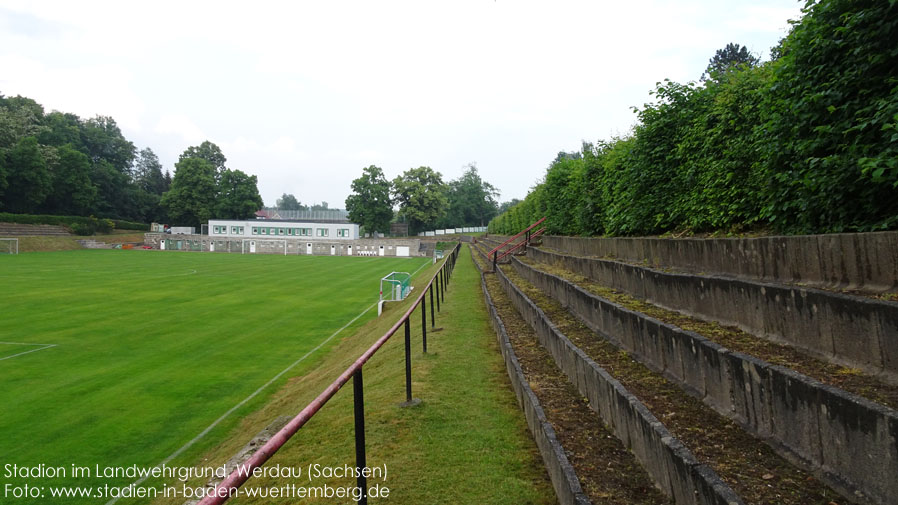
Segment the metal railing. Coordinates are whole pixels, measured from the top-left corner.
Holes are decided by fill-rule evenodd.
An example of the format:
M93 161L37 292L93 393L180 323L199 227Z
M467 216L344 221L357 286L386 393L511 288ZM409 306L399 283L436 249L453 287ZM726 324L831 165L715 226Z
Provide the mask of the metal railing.
M527 236L520 242L511 246L509 249L500 254L496 252L493 259L494 269L495 271L495 264L507 256L521 249L525 250L532 240L540 236L545 232L546 228L541 228L535 232L531 233L528 232Z
M441 299L445 302L445 294L461 245L457 244L411 306L401 318L334 381L245 462L241 464L200 501L198 505L220 505L229 499L234 491L247 481L252 474L253 469L260 467L269 459L301 428L352 378L353 382L356 466L358 470L357 487L361 489L360 504L367 505L367 479L363 470L366 466L363 389L362 369L365 363L404 325L405 347L406 405L413 405L411 375L411 337L410 320L419 305L421 306L423 352L427 353L427 298L429 294L431 327L435 326L434 298L436 294L436 311L439 312Z
M532 224L517 234L511 237L501 244L490 251L487 255L495 264L495 259L497 255L497 251L511 243L515 240L528 233L534 228L543 223L546 219L546 217L542 217L542 218Z

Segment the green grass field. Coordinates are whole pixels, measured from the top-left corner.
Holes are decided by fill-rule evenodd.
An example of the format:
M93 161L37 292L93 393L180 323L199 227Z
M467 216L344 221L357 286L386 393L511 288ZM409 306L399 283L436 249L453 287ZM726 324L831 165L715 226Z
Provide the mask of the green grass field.
M376 303L380 277L394 270L413 272L431 261L426 259L320 257L94 250L0 256L0 503L54 503L52 499L3 498L4 485L128 485L133 478L50 479L7 477L8 464L54 466L152 467L176 452L231 409L364 311L364 315L343 331L347 335L376 315ZM228 416L170 464L193 460L236 427L241 418L258 408L292 376L304 374L340 339L332 340ZM97 500L65 499L55 503L104 503Z

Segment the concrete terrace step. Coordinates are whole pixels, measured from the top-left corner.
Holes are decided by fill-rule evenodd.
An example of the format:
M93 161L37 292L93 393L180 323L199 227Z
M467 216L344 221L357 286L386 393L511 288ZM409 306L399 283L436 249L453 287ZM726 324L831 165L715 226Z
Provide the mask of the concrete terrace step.
M57 225L37 225L10 223L0 223L0 236L14 237L19 236L69 236L71 235L65 227Z
M898 493L898 416L895 410L819 382L782 366L774 366L760 359L724 348L702 336L659 321L600 297L564 279L517 260L512 260L516 273L554 299L595 332L622 349L651 369L656 370L721 414L734 420L748 432L766 441L785 458L810 471L834 489L863 503L889 504Z
M622 237L617 238L546 236L543 243L548 247L569 254L581 256L602 257L695 273L710 273L775 283L798 283L815 287L855 290L872 293L898 292L898 231L884 232L785 236L771 236L751 238L692 238Z
M824 360L861 369L893 384L898 383L898 303L836 293L824 290L725 277L682 273L670 273L655 269L606 259L573 256L538 248L531 248L528 254L534 261L568 270L612 289L618 290L663 308L737 327L748 333L777 342L783 342Z
M484 276L483 290L512 384L547 467L560 503L583 505L590 503L581 488L581 478L585 486L601 494L601 488L609 479L599 470L572 465L566 456L582 451L609 450L592 437L605 438L606 429L609 437L617 438L635 459L634 464L641 466L647 478L666 495L678 503L699 505L742 504L740 498L707 466L697 462L690 452L665 429L640 401L593 361L587 358L568 340L549 325L535 323L533 312L509 314L502 316L529 321L550 362L554 360L561 372L580 394L590 399L589 408L600 423L608 428L601 428L577 451L562 446L562 438L556 438L552 423L543 412L539 399L532 389L516 354L518 343L513 343L505 329L508 322L501 318L494 304ZM507 279L499 277L502 288L497 286L494 295L517 307L526 297L513 299ZM539 388L543 395L557 395L561 385L541 382ZM474 245L471 253L484 257L483 265L487 265L484 251ZM589 473L604 484L599 484L590 480ZM520 320L514 327L528 324ZM639 472L633 467L634 480ZM577 468L587 473L578 475ZM514 342L521 336L515 335Z

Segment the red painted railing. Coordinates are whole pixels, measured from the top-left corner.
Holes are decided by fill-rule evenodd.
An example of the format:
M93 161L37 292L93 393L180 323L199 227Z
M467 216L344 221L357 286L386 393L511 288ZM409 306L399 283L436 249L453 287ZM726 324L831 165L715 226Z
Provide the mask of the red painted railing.
M545 228L542 228L526 237L520 242L514 245L504 252L497 257L496 260L497 262L501 260L505 257L511 254L520 249L525 247L535 238L541 235L545 232Z
M410 318L420 304L422 311L422 329L424 352L426 352L426 295L430 293L431 315L431 327L434 323L434 291L436 291L437 309L444 294L458 255L460 243L446 257L439 271L435 273L416 300L403 316L381 337L335 380L274 436L228 476L197 505L220 505L229 499L233 491L247 481L253 470L261 466L269 459L333 397L350 379L354 377L354 388L356 416L356 442L357 466L361 468L365 467L364 442L364 424L362 394L362 367L404 324L406 343L406 400L411 403L410 346ZM362 498L358 503L367 504L366 477L359 477L357 484L362 490Z
M487 258L494 262L496 261L494 257L499 250L525 234L545 221L546 217L543 217L520 232L507 240L492 250L487 254Z

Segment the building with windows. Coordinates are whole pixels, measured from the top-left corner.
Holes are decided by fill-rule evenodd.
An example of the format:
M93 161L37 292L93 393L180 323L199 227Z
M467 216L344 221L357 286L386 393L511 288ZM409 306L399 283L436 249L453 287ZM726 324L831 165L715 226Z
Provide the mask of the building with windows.
M359 225L346 221L342 222L306 220L301 221L266 219L258 219L254 220L209 220L208 227L209 238L255 238L259 239L272 238L310 240L355 240L359 238Z

